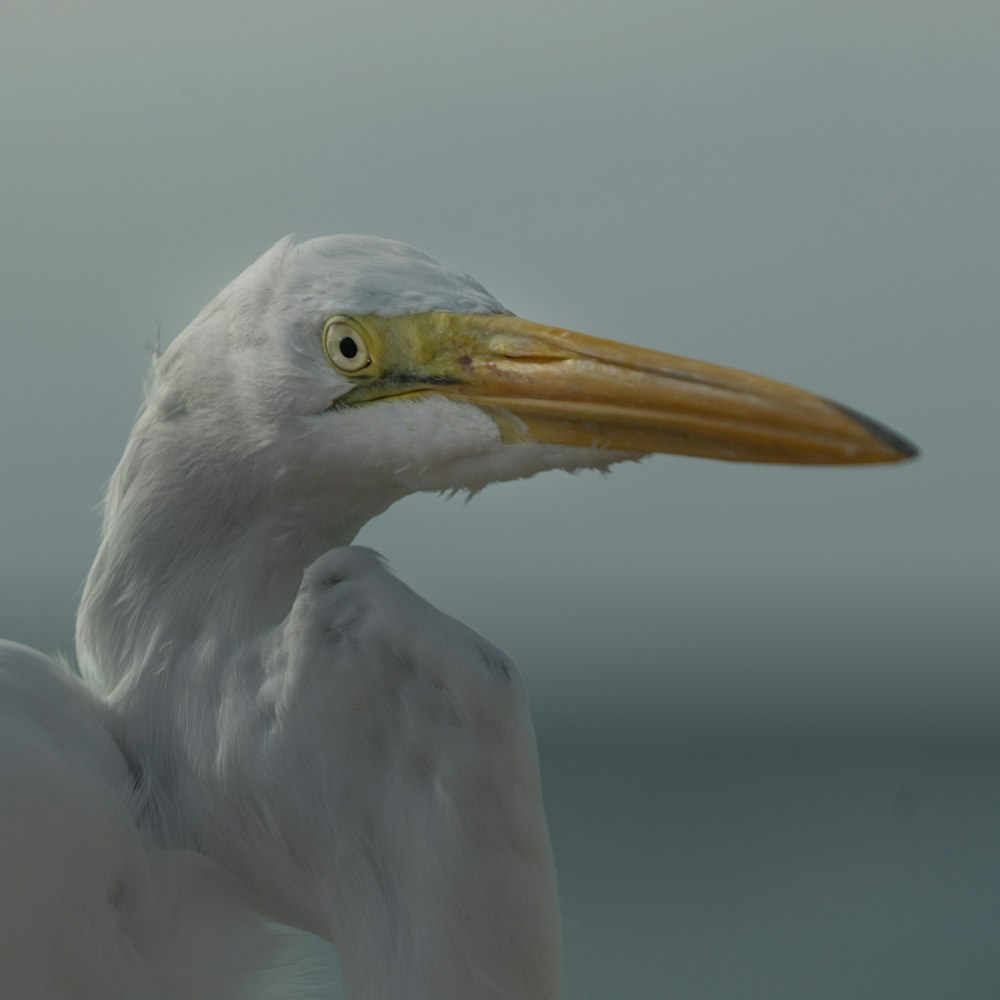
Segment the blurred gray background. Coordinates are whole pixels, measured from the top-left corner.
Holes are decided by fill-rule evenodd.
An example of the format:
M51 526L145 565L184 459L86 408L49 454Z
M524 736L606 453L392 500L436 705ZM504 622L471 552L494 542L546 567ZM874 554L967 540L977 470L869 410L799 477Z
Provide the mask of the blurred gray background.
M1000 994L1000 677L996 514L1000 285L1000 6L991 2L624 0L620 3L299 2L284 4L6 1L0 8L0 418L0 634L47 650L71 647L73 608L96 543L98 501L134 418L157 329L166 344L219 288L284 233L366 232L410 241L478 276L509 308L532 318L758 371L833 396L902 430L925 454L906 467L821 470L743 467L676 458L494 487L470 503L423 496L401 503L362 532L409 584L507 650L521 666L533 698L566 918L567 998L994 998Z

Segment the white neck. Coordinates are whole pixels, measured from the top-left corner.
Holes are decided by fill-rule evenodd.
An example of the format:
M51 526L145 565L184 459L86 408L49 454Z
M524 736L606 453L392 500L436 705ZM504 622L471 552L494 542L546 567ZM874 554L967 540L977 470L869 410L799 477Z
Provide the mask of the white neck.
M338 785L338 766L350 748L336 742L349 728L322 714L337 711L344 698L326 701L332 674L329 663L308 662L307 691L290 708L289 697L304 682L287 640L300 602L304 569L329 547L348 544L362 524L405 492L392 485L362 498L331 481L326 493L301 489L293 473L258 477L266 486L228 482L222 495L211 465L193 460L182 470L157 452L141 420L110 491L103 541L85 587L76 631L83 674L103 693L116 714L118 737L151 780L151 822L161 837L217 858L253 889L265 913L336 941L352 998L515 997L533 1000L558 995L559 959L558 905L526 701L513 743L498 752L513 761L506 771L477 776L476 801L487 805L470 815L461 796L409 804L413 788L396 775L376 776L359 790ZM403 808L404 843L371 833L382 814L397 820ZM343 836L360 793L371 799L357 840ZM302 733L322 734L308 746L293 743Z

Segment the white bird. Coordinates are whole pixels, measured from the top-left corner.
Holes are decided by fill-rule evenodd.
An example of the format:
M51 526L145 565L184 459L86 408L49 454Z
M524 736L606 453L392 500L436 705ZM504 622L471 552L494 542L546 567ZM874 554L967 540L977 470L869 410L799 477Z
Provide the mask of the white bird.
M107 495L101 544L84 590L76 628L80 675L22 646L0 645L0 996L15 998L231 998L307 996L278 923L334 941L351 998L555 998L560 983L560 930L554 866L545 822L532 723L518 672L500 651L429 605L391 575L374 553L349 545L364 523L412 491L468 490L553 468L599 467L654 451L753 461L821 463L892 462L915 454L911 445L866 418L803 391L748 374L548 327L514 317L470 277L404 244L365 237L331 237L296 244L283 239L222 292L155 362L146 400Z

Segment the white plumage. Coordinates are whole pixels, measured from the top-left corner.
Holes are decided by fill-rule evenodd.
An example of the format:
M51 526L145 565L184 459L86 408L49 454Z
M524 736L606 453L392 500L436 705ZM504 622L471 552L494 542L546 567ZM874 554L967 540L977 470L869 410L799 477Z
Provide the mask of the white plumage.
M14 997L235 998L304 996L295 934L268 921L326 936L337 944L349 992L353 998L555 997L559 987L559 916L531 719L517 671L499 651L410 592L370 551L348 546L363 523L413 491L469 489L551 468L599 466L654 450L762 461L869 462L909 458L913 448L880 426L807 393L749 375L527 323L510 315L474 280L410 247L367 237L334 237L302 243L280 242L214 300L156 363L146 402L109 488L101 544L81 601L76 644L82 677L22 646L0 648L0 780L4 806L0 827L0 995Z

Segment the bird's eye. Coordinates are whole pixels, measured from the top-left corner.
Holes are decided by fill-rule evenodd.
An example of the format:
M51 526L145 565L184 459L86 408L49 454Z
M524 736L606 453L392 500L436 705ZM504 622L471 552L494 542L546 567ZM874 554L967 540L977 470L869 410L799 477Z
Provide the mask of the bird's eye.
M362 334L342 318L336 317L327 322L324 332L324 350L329 361L338 370L350 373L357 373L371 364L371 354Z

